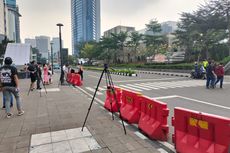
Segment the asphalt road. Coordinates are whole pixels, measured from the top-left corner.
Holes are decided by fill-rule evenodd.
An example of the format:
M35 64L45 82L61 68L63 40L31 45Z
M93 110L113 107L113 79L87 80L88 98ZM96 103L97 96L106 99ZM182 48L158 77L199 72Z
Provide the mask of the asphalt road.
M206 89L205 86L206 80L195 80L188 78L184 77L168 76L164 75L148 74L140 74L136 77L132 77L116 75L111 74L114 85L134 91L139 92L149 97L157 99L163 102L167 103L168 107L170 110L170 114L168 118L168 123L170 126L170 138L169 143L171 143L171 135L173 132L173 128L171 125L171 117L173 116L175 107L180 107L189 109L201 112L213 114L218 115L225 117L230 117L230 77L225 77L224 84L224 88L220 89L218 84L216 89ZM86 92L92 95L94 92L100 78L101 72L88 71L84 71L84 84L81 88ZM106 81L104 76L100 84L98 93L96 97L102 101L105 101Z

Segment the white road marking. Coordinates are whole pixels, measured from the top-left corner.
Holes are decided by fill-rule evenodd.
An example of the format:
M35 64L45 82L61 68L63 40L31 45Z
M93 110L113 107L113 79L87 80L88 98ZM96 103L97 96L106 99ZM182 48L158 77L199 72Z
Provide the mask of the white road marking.
M168 153L168 152L161 148L157 149L160 153Z
M182 98L187 100L194 101L194 102L208 105L221 108L230 110L230 107L228 107L216 104L210 103L203 101L190 98L181 96L177 96L180 98Z
M144 140L145 139L149 139L147 137L138 131L134 132L134 134L138 136L140 138Z
M217 107L224 109L226 109L230 110L230 107L220 105L207 102L199 100L186 97L177 95L169 95L171 96L156 97L151 98L153 99L160 100L161 99L165 99L176 98L180 98L195 102L195 103L199 103L212 106Z
M177 79L178 81L178 78L162 78L160 79L146 79L134 80L130 80L116 81L112 81L115 82L119 83L126 82L138 82L151 81L159 81L168 80L172 80Z
M134 88L124 85L119 85L119 87L121 87L133 90L141 92L139 91L143 91L142 90Z
M87 76L99 79L101 77L90 75ZM103 77L102 80L105 80Z
M96 89L94 89L90 87L85 87L86 89L94 93ZM97 95L103 95L103 93L102 93L98 91L97 90Z
M138 85L126 84L127 86L131 86L132 87L141 89L146 90L153 90L145 87L142 87Z
M178 98L178 96L176 95L170 95L172 96L167 96L157 97L151 98L154 99L158 100L165 99Z

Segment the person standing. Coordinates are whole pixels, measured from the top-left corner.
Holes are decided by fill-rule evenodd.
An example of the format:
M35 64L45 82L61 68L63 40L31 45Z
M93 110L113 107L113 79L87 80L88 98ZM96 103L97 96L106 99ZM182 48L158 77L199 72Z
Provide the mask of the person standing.
M81 81L83 81L83 66L81 65L80 64L78 73L81 77Z
M6 57L4 61L4 66L0 68L0 80L2 84L3 88L3 96L5 97L6 107L6 116L7 118L11 118L13 114L11 113L10 106L10 98L12 94L13 94L16 100L17 108L18 112L18 116L20 116L24 114L24 111L22 110L20 98L19 91L19 85L18 74L17 69L13 66L11 66L12 62L13 62L11 58L10 57Z
M206 69L206 73L207 79L206 84L206 88L209 89L210 87L213 88L215 87L215 81L216 75L214 71L214 62L213 61L209 61L209 63Z
M40 90L41 89L40 82L42 81L42 77L41 64L39 61L36 66L37 72L37 89Z
M49 83L48 69L47 65L45 63L43 66L43 72L44 78L43 76L44 80L43 79L44 83L44 84L48 85Z
M215 86L219 81L220 83L220 88L223 88L224 72L224 68L222 63L219 63L215 70L215 72L217 76L217 81L216 79Z
M30 73L31 83L30 85L30 89L32 92L35 88L35 83L37 79L37 72L35 64L35 61L32 61L28 67L28 69Z

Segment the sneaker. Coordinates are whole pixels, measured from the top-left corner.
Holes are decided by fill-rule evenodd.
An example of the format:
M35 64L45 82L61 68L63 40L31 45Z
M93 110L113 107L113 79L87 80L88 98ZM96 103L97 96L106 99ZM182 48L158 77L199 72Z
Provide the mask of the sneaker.
M12 117L14 115L11 113L7 113L7 116L6 116L8 119Z
M18 116L20 116L24 114L24 111L23 110L18 112Z
M43 88L40 87L35 89L40 90Z
M2 109L3 111L5 108L5 106L3 106Z

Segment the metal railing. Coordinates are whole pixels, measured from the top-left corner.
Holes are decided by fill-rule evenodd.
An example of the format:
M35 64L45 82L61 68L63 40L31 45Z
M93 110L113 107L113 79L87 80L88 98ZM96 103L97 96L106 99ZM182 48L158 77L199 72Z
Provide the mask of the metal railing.
M225 72L229 71L230 69L230 60L224 67Z

